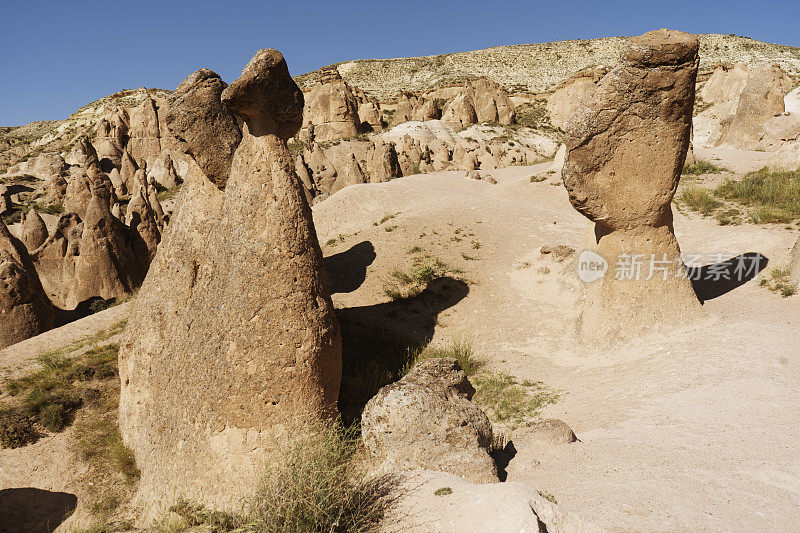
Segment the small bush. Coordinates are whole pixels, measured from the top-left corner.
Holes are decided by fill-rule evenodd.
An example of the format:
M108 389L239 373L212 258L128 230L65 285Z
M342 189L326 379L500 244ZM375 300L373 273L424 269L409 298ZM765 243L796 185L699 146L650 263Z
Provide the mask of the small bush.
M63 213L64 209L63 205L59 203L47 204L43 202L35 204L34 209L40 212L53 215L58 215Z
M699 160L695 163L685 165L682 171L682 175L686 175L695 176L707 174L718 173L725 171L725 169L717 166L705 160Z
M401 373L404 375L408 373L418 361L425 359L440 358L451 358L456 359L467 376L471 376L475 374L485 365L485 361L477 357L474 353L471 343L463 340L455 340L448 345L439 347L433 346L429 346L422 350L415 353L410 359Z
M760 281L760 285L769 289L770 291L778 293L784 298L792 296L797 293L797 284L790 281L789 277L791 273L788 269L774 268L770 273L769 277L763 277Z
M718 208L722 206L722 202L712 197L707 190L697 187L688 187L679 196L678 201L693 210L701 213L706 216L711 215Z
M558 503L557 499L550 493L547 491L538 491L538 494L543 498L551 502L552 503L557 505Z
M444 496L449 495L453 493L453 491L451 487L443 487L438 489L433 493L437 496Z
M720 197L753 208L750 214L751 221L755 223L788 223L800 217L800 171L790 171L772 172L765 168L746 174L740 181L727 180L715 190L715 194Z
M34 442L38 439L38 435L33 426L33 420L16 409L5 409L0 412L0 446L3 448L18 448Z
M532 175L530 178L530 182L533 183L538 183L543 182L547 179L547 175Z
M477 390L473 400L484 409L493 421L509 424L513 426L529 424L539 417L542 408L556 402L560 397L560 393L550 390L541 383L526 381L520 385L512 375L501 372L475 376L475 382Z

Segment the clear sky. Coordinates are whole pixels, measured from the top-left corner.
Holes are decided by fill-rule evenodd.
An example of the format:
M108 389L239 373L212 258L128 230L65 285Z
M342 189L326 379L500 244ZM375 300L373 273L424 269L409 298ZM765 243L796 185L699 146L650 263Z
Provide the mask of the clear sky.
M82 105L119 90L144 86L173 89L189 74L202 66L213 69L229 82L236 78L256 49L270 47L282 51L294 76L328 64L349 59L417 56L478 49L500 45L636 34L663 27L698 33L733 33L775 43L800 46L800 0L671 0L517 1L465 0L455 1L415 0L393 1L215 1L173 2L169 0L97 1L3 1L0 24L0 126L20 125L36 120L62 119Z

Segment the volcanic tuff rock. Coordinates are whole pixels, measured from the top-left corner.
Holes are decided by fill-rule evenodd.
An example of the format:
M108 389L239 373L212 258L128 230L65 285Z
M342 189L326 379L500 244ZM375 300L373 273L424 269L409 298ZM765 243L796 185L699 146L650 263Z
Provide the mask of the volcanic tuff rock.
M55 310L46 295L24 244L10 233L4 222L0 221L0 325L0 348L4 348L48 330L55 326Z
M164 118L167 128L177 138L181 148L192 157L211 181L223 189L229 173L234 151L241 140L241 133L234 116L228 108L221 103L220 97L227 84L214 72L208 69L200 69L192 74L180 84L171 98Z
M341 341L310 211L284 140L300 127L303 100L279 51L260 50L243 71L242 76L224 91L221 98L243 121L243 135L231 161L230 176L208 177L193 159L186 157L188 169L179 203L135 303L119 355L121 380L120 423L124 440L134 452L142 475L136 500L152 517L182 497L217 508L235 509L256 490L266 462L281 460L274 455L286 421L297 415L320 416L335 413L341 372ZM186 120L198 124L197 131L214 132L210 125L201 127L203 109L195 108L199 115ZM187 95L201 80L188 80ZM206 161L207 153L194 156Z
M473 482L482 483L497 481L496 467L487 450L492 440L492 426L485 414L470 401L475 391L456 360L447 358L422 360L400 381L383 387L365 406L362 416L362 434L365 447L370 454L381 462L380 469L390 471L422 468L453 473Z
M698 39L692 35L669 30L657 30L632 39L622 50L619 63L600 82L592 95L573 117L566 140L567 150L563 179L573 206L592 221L586 245L604 258L609 266L604 278L587 286L580 328L584 337L618 339L645 332L658 325L684 322L698 316L701 308L690 282L682 273L679 247L673 232L671 202L677 187L689 143L698 61ZM662 261L655 275L650 276L649 264L637 268L635 263L652 257ZM632 266L620 275L617 266L628 257Z

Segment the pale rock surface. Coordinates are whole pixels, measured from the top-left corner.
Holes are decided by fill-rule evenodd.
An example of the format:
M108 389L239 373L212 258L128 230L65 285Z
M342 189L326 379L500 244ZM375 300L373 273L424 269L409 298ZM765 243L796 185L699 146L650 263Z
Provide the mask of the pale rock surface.
M30 209L25 215L22 225L22 234L21 239L28 251L31 252L37 249L45 242L48 237L48 231L44 222L38 212L34 209Z
M313 125L314 134L318 141L326 141L356 136L360 128L359 109L359 104L349 86L341 77L335 67L329 67L320 71L318 75L318 82L308 93L305 97L305 107L303 113L303 128L307 129Z
M383 530L389 532L407 532L418 533L434 531L445 533L480 532L515 533L601 533L606 531L574 513L543 498L539 492L529 485L519 482L484 484L471 483L453 474L423 470L396 474L393 481L397 484L396 492L398 496L389 508L388 514L383 524Z
M438 358L420 361L407 375L397 382L384 387L365 405L361 421L364 446L371 456L379 462L378 472L414 469L440 470L459 475L472 482L485 483L497 481L496 465L488 452L492 439L492 426L484 412L470 401L475 391L462 369L454 359Z
M565 129L574 113L594 91L601 78L608 73L608 69L603 66L578 72L550 95L547 100L546 108L552 125L557 128Z

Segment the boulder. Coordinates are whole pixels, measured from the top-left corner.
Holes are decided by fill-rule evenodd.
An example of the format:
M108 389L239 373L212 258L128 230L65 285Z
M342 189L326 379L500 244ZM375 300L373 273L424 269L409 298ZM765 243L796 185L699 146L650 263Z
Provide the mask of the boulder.
M209 178L221 188L225 186L230 170L233 154L241 139L241 133L234 116L228 108L221 103L221 96L227 85L216 73L208 69L200 69L189 76L180 84L171 98L164 119L167 128L179 141L181 149L191 156Z
M34 266L24 244L11 234L4 222L0 221L0 324L0 349L37 335L55 326L55 310L47 297L41 284Z
M242 501L253 498L266 465L279 460L277 446L293 417L334 415L341 376L341 340L310 210L286 146L286 139L295 134L302 117L302 94L292 80L282 55L274 50L260 50L244 70L241 77L223 92L222 100L242 121L242 139L234 154L228 179L222 189L191 158L176 209L145 281L135 301L119 354L121 383L120 426L124 441L133 451L142 474L134 503L148 516L159 516L178 499L185 498L219 510L239 510Z
M492 426L485 413L470 401L475 391L456 360L448 358L422 360L401 380L380 389L364 408L361 422L364 445L368 453L380 463L379 471L392 471L414 469L439 470L459 475L472 482L485 483L498 481L496 466L488 451L492 438Z
M343 170L339 173L334 185L329 192L333 194L339 190L347 186L366 183L366 178L358 162L355 158L354 154L350 153L344 165Z
M472 100L468 94L462 93L457 96L447 103L443 111L441 121L455 130L460 130L478 122L478 118Z
M395 143L393 142L386 143L379 137L373 141L368 150L367 159L367 168L370 182L384 182L394 178L402 176L402 170L399 163Z
M21 239L28 251L32 252L41 246L48 239L48 230L43 220L39 214L35 209L31 209L25 214L22 226L22 237Z
M698 64L698 39L693 35L670 30L657 30L632 39L621 51L619 63L600 81L591 97L573 116L566 138L566 158L562 175L572 205L591 221L584 247L603 257L608 266L603 277L587 285L579 331L585 339L620 340L694 319L701 315L701 307L690 281L685 275L673 229L671 202L676 190L689 144Z

